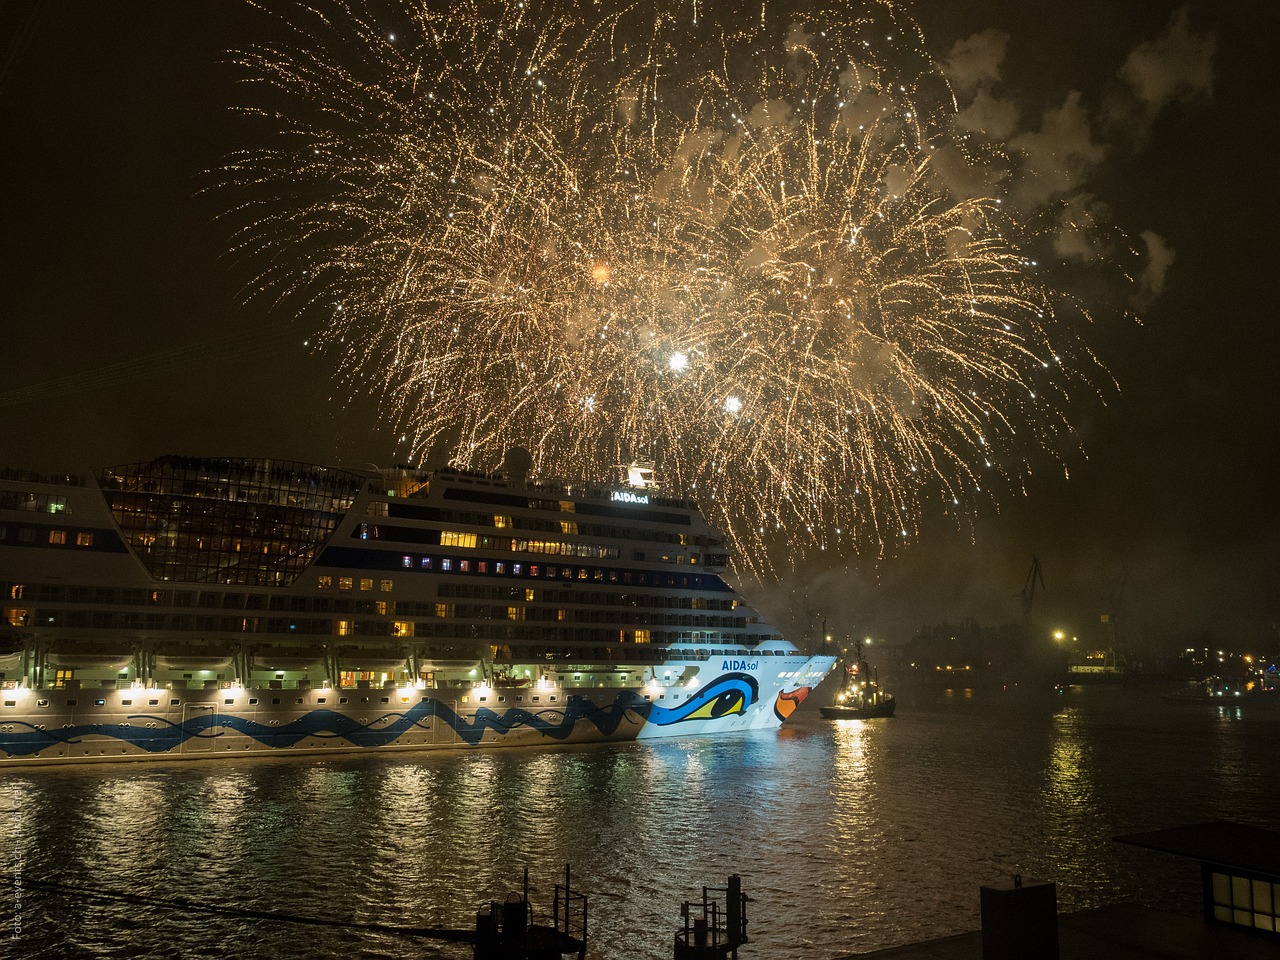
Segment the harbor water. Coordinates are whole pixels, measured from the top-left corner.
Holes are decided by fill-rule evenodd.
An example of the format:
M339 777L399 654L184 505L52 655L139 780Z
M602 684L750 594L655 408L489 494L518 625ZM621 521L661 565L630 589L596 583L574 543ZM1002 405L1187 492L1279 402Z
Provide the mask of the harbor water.
M830 722L819 719L813 697L781 733L620 745L283 759L8 770L0 784L6 878L2 956L467 958L469 947L349 926L320 927L178 908L171 901L397 927L472 928L477 906L519 888L527 866L535 911L550 910L553 887L571 866L574 888L589 894L589 957L670 958L681 904L738 873L750 898L747 957L819 960L978 928L978 886L1017 874L1056 882L1060 909L1069 911L1127 899L1187 914L1198 912L1198 865L1112 842L1115 835L1218 818L1280 829L1280 705L1268 702L1167 703L1154 688L1088 687L1069 690L896 686L899 715L887 720ZM86 889L135 895L135 902L94 899ZM49 892L46 882L83 891Z

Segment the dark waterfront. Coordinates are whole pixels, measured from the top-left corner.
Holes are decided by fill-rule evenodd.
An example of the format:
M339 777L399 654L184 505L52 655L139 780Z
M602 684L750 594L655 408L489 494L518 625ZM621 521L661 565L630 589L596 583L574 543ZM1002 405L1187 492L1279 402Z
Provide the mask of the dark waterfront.
M824 958L978 928L978 886L1017 873L1057 882L1060 909L1073 910L1129 898L1185 913L1198 911L1196 865L1110 842L1115 834L1218 818L1278 828L1280 704L1252 702L1228 705L1163 703L1155 689L1075 688L1061 697L1045 690L898 688L899 716L887 721L823 722L810 702L795 723L777 735L534 751L447 752L328 761L268 760L59 769L7 773L0 805L10 823L5 855L8 880L91 885L155 897L183 897L226 906L407 926L472 927L477 905L517 888L528 865L535 910L550 909L551 888L571 862L576 886L590 894L591 957L669 957L681 903L736 872L751 899L748 957ZM15 914L5 935L9 955L120 957L469 957L469 948L353 931L182 913L168 908L85 902L10 886L4 912Z

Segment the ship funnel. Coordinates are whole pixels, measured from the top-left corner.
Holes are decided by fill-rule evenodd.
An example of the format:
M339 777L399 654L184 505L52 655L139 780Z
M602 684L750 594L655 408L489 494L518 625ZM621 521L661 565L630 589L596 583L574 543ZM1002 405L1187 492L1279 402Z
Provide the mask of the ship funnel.
M509 481L522 485L527 485L533 464L532 454L526 449L518 446L509 448L505 454L502 467L502 471L507 477Z

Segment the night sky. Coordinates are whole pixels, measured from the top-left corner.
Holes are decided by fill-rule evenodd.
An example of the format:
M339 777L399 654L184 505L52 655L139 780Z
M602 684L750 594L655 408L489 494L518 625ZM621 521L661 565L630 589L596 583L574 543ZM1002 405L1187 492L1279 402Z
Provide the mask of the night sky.
M1019 130L1044 131L1041 118L1079 91L1096 154L1076 185L1107 206L1114 222L1135 240L1151 230L1175 253L1159 292L1134 320L1102 315L1087 338L1119 383L1074 416L1087 454L1039 465L1025 493L984 507L974 528L927 523L919 542L901 557L848 570L798 571L765 597L766 611L802 624L827 616L835 631L903 640L922 624L973 617L991 624L1019 619L1018 597L1034 553L1044 566L1035 620L1092 638L1128 570L1120 614L1131 642L1207 642L1242 647L1276 641L1280 612L1280 511L1274 479L1280 435L1273 370L1280 347L1273 293L1276 213L1273 43L1280 15L1270 3L1024 2L962 0L916 4L914 11L935 58L955 58L956 43L994 29L1008 36L993 96L1017 105ZM245 146L245 124L227 108L243 100L227 51L272 38L279 27L241 0L78 2L8 0L0 9L0 110L3 114L3 379L0 383L0 462L29 470L81 472L161 455L264 456L338 465L387 465L399 459L393 427L379 421L376 401L335 381L333 360L303 346L313 331L241 291L249 272L232 257L212 170L229 151ZM1144 109L1134 108L1135 81L1150 83ZM1161 97L1161 69L1182 80ZM1125 62L1146 64L1146 73L1121 73Z

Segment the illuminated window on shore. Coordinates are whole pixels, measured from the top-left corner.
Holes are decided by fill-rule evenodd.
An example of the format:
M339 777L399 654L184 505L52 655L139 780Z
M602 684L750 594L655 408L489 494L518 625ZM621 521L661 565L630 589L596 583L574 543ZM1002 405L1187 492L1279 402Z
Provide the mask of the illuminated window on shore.
M390 579L382 579L380 583L380 590L383 592L391 592L393 589L393 581Z
M318 587L321 589L331 589L333 585L333 580L331 576L320 576L318 579Z
M31 611L27 609L13 608L6 608L5 613L5 619L10 626L19 627L26 626L30 620Z
M353 578L349 577L339 577L339 589L343 591L350 591L353 587Z
M475 548L477 544L477 536L473 533L466 533L455 531L441 531L440 538L440 542L442 546L449 546L471 548Z
M639 643L651 643L651 631L648 629L638 629L635 631L634 642Z
M495 528L511 528L512 526L511 516L495 515L493 519L493 524Z
M350 636L352 633L352 621L348 620L338 620L337 625L337 636Z
M1272 933L1280 933L1280 923L1277 919L1277 909L1280 905L1280 884L1276 884L1267 879L1244 876L1213 871L1211 875L1211 887L1214 919L1224 923Z
M392 635L396 637L413 637L415 624L410 621L395 621L392 627Z
M525 608L515 606L507 607L507 615L508 619L515 621L525 620Z
M360 578L360 591L369 591L373 589L373 582L372 578Z
M450 618L454 616L454 605L446 603L437 603L435 606L435 616L442 618Z

